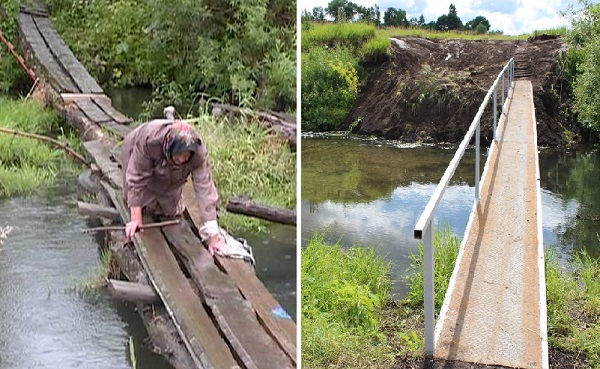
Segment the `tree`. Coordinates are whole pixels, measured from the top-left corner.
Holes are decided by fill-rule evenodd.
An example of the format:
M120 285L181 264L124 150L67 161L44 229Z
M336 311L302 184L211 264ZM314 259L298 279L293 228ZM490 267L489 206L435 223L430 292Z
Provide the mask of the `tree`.
M600 4L586 3L584 7L577 12L573 12L571 20L572 29L567 38L569 49L566 62L563 68L567 77L572 80L574 98L574 109L578 114L578 120L586 127L600 134L600 87L600 42L600 23L596 20L600 19Z
M323 7L316 7L312 9L312 20L316 21L317 22L324 22L325 20L325 12Z
M447 15L443 15L439 17L436 23L436 29L444 31L461 29L463 26L462 22L457 14L456 8L454 4L450 4L449 8L449 12Z
M478 16L473 19L474 20L469 21L465 24L465 28L477 31L479 28L479 30L483 29L483 32L476 32L479 33L484 33L488 31L491 27L491 26L488 20L483 16Z
M402 26L408 26L408 22L406 18L406 12L400 9L396 9L391 7L384 13L384 26L395 26L397 27Z
M352 21L357 13L358 14L359 7L356 3L349 2L346 0L333 0L328 3L328 5L326 9L326 13L332 17L333 17L336 22L344 20L347 21Z

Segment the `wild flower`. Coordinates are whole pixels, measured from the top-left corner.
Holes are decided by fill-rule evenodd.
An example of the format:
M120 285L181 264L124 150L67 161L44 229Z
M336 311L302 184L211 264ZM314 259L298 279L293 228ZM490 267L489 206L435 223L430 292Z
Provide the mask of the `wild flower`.
M5 226L7 227L0 227L0 244L3 244L5 239L6 239L13 229L13 227L9 226Z

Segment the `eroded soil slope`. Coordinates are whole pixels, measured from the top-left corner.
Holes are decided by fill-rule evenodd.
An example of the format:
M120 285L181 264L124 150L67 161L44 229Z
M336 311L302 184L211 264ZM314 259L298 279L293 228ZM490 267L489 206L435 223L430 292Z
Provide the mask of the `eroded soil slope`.
M561 39L549 37L519 41L457 40L439 40L409 37L392 39L393 51L389 59L376 65L364 66L371 74L362 87L359 100L343 124L342 129L352 128L353 133L370 135L409 142L460 142L476 114L489 88L509 59L515 56L515 73L518 78L531 80L534 91L534 99L538 129L538 144L542 146L559 146L572 143L577 140L579 129L568 108L567 98L570 94L570 86L559 75L558 70L560 54L566 50L566 46ZM482 119L483 129L489 140L492 115L488 108Z

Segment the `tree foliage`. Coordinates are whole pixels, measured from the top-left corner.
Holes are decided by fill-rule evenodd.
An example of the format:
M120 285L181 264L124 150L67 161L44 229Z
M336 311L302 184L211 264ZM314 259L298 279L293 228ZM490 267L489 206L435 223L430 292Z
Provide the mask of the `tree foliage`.
M472 20L468 21L465 25L465 28L468 29L476 31L478 33L484 33L488 31L489 31L490 27L491 27L489 22L486 17L482 16L477 16ZM483 30L483 32L479 31Z
M167 2L160 0L84 0L76 2L65 0L48 0L47 3L63 36L89 70L102 82L114 85L150 85L155 88L156 96L188 103L201 94L222 98L228 102L240 105L291 111L295 109L296 83L296 29L295 24L296 4L295 0L175 0Z
M436 29L441 31L458 30L464 27L463 26L462 22L458 16L455 5L450 3L448 15L443 15L439 17L436 23Z
M406 11L400 9L396 9L391 7L386 10L384 14L384 26L390 26L401 27L399 26L407 27L409 24L406 18Z
M574 97L574 108L578 115L578 120L585 126L600 133L600 15L600 4L593 4L581 0L583 7L580 11L572 13L572 28L567 37L567 41L570 45L565 70L572 82Z

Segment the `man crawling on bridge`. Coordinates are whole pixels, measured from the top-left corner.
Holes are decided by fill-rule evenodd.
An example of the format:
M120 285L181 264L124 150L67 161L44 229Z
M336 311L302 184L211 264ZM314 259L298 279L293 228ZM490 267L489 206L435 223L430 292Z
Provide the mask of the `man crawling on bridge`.
M200 216L204 223L200 228L200 237L208 246L209 251L213 254L224 246L224 239L220 234L220 229L217 223L217 204L218 196L208 159L208 153L197 132L187 123L180 120L164 119L157 119L139 125L126 136L123 143L122 160L123 183L125 202L130 209L131 217L125 228L126 237L130 240L143 224L142 215L168 218L181 216L185 208L182 201L182 191L187 178L191 174Z

